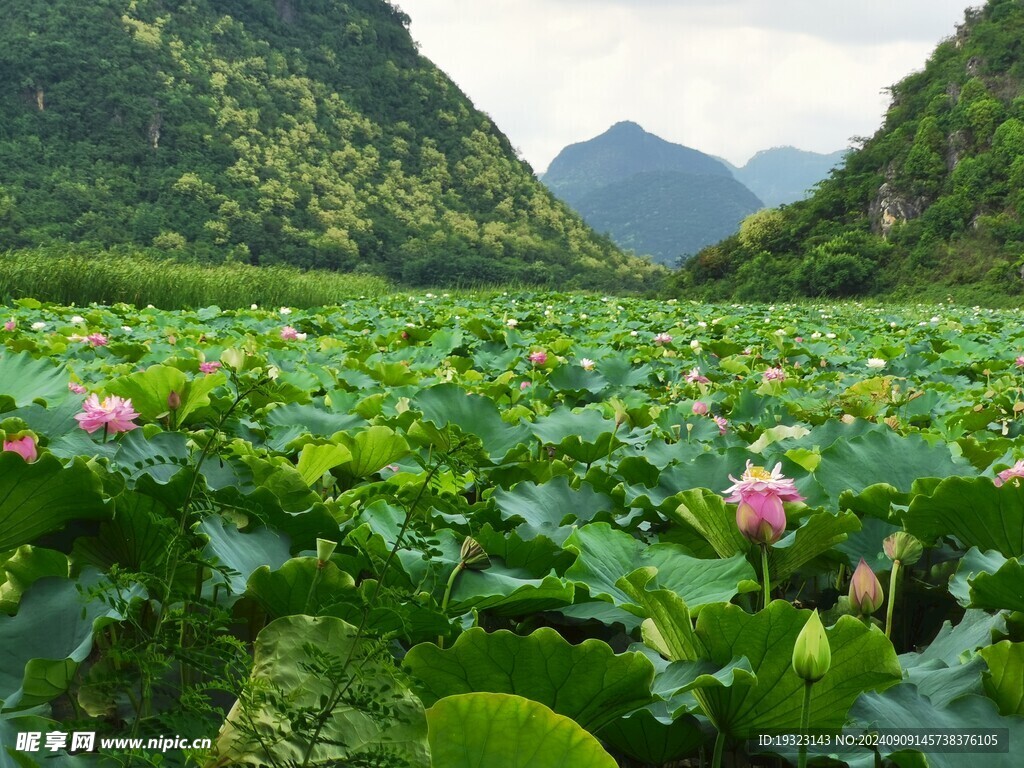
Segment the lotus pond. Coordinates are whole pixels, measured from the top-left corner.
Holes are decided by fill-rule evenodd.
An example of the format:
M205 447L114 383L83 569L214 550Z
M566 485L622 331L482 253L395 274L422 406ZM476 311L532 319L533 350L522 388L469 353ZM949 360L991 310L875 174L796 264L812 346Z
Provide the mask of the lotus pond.
M771 733L867 734L877 728L998 729L1009 752L957 753L876 738L851 747L819 743L809 749L812 765L1017 766L1024 743L1024 408L1024 313L952 306L895 308L854 305L718 306L559 294L427 295L356 299L334 308L168 311L130 307L59 307L22 299L0 316L0 724L0 766L373 766L533 768L795 764L805 756L757 740ZM211 741L210 748L152 749L145 740L170 735ZM96 733L91 750L60 741L60 734Z

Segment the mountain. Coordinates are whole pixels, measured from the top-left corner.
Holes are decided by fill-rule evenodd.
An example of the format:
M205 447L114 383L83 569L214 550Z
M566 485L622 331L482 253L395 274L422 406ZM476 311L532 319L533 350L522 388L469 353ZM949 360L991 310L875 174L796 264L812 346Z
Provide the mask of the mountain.
M658 269L623 254L541 186L501 132L441 71L419 54L408 30L409 16L384 0L95 0L9 0L0 29L0 247L19 248L67 243L144 248L198 261L235 261L374 272L419 285L514 281L554 285L643 288L658 278Z
M763 207L761 200L736 180L723 162L691 148L665 141L631 122L620 122L598 137L563 148L541 179L556 195L577 210L596 231L608 234L619 246L651 257L657 262L674 266L680 256L688 255L734 231L743 217Z
M779 210L761 211L743 222L738 234L701 251L673 281L673 293L769 300L797 295L834 296L878 293L917 300L957 295L976 303L1004 303L1024 292L1024 16L1022 0L989 0L982 8L969 8L955 34L939 43L922 70L910 75L891 88L892 100L881 128L846 157L845 164L819 185L811 197Z
M807 197L815 185L827 177L833 168L840 166L848 150L842 150L827 154L818 153L802 150L788 146L759 151L742 167L729 166L735 178L747 187L769 207L776 207L783 204L788 204Z

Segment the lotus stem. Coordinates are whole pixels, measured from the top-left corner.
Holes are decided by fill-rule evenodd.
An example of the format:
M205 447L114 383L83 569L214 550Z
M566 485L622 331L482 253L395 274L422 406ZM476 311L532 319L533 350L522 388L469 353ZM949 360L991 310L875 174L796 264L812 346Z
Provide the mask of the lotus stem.
M721 768L724 750L725 740L725 736L724 731L719 730L716 738L712 762L712 768Z
M456 579L461 571L465 568L465 561L461 560L454 568L447 582L441 606L441 613L446 616L451 593ZM444 649L444 635L438 635L438 647Z
M801 735L805 737L800 744L798 756L798 768L806 768L807 764L807 739L810 721L810 702L813 683L809 681L805 681L801 715L801 724L800 731Z
M768 546L763 544L760 546L761 552L763 593L764 603L763 607L767 608L770 601L770 575L768 559Z
M889 586L889 596L886 614L885 634L887 638L891 638L891 633L898 575L901 563L898 559L893 561Z

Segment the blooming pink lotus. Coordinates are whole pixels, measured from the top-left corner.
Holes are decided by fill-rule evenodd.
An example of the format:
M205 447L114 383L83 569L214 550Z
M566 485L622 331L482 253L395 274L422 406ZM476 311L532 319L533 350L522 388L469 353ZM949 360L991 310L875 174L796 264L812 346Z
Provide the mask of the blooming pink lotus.
M532 385L529 381L522 381L520 384L520 390L523 391L527 389Z
M542 350L533 352L528 356L528 360L535 365L543 365L548 361L548 356L546 352Z
M93 347L106 346L108 343L108 338L104 335L100 333L93 333L83 339Z
M728 426L728 421L724 417L718 416L714 416L712 417L719 429L720 436L724 436L727 432Z
M655 344L667 344L672 342L673 338L670 334L666 333L660 333L655 336L653 340Z
M705 384L710 383L710 379L703 375L702 374L699 367L695 367L686 375L685 380L689 383Z
M707 415L709 409L707 404L701 401L695 401L692 406L692 414L699 416L703 416Z
M594 360L587 358L582 358L579 360L579 364L584 370L589 371L593 370L596 364Z
M299 333L293 326L283 326L280 331L280 338L283 340L294 340L298 339Z
M881 584L875 574L862 557L852 576L850 585L849 598L852 608L858 615L869 615L877 611L884 601L884 595Z
M763 373L763 381L784 381L786 377L785 371L783 369L776 367L767 368Z
M1015 363L1016 367L1020 368L1024 368L1024 355L1020 355L1022 356L1018 356L1015 360Z
M87 390L84 386L75 382L68 382L68 388L70 392L77 394L85 394Z
M38 454L36 442L35 438L30 435L3 441L3 451L16 453L20 455L26 462L31 463L37 460Z
M17 326L16 319L12 318L4 323L4 331L14 331Z
M208 361L199 364L199 371L205 374L211 374L216 372L222 365L222 363L218 361Z
M1024 460L1019 460L1011 467L1005 470L1001 471L995 479L994 484L998 487L1011 480L1015 480L1015 484L1019 484L1019 479L1024 477Z
M786 525L786 517L783 505L784 501L801 501L805 498L799 494L792 480L781 475L781 462L769 473L764 467L755 466L748 460L746 469L739 480L730 475L734 485L722 492L731 495L725 498L727 502L738 503L736 521L741 533L754 543L765 545L773 544L783 535Z
M131 421L141 415L134 411L131 399L125 399L112 395L105 398L101 403L97 395L93 393L83 402L83 412L75 416L81 427L90 434L102 428L107 434L131 431L139 426Z

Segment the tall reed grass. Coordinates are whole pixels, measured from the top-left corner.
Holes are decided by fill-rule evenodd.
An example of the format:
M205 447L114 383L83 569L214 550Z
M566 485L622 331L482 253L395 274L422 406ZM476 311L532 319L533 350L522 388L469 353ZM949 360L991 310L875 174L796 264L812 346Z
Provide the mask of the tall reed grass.
M67 305L96 303L109 304L121 302L138 305L152 305L165 309L189 308L216 305L226 309L247 307L254 303L264 306L312 307L333 305L350 298L379 296L391 292L392 286L383 278L371 275L310 271L281 266L258 267L236 264L206 265L156 258L145 254L97 252L53 247L0 253L0 303L21 297Z

